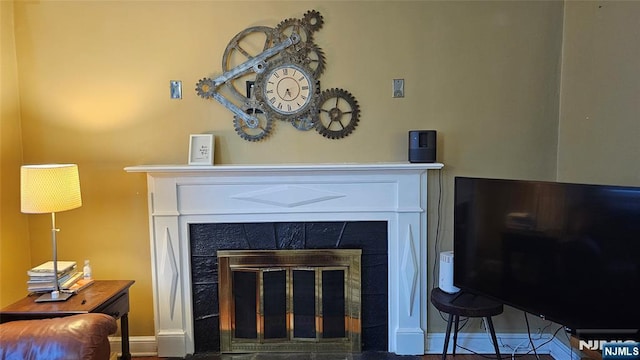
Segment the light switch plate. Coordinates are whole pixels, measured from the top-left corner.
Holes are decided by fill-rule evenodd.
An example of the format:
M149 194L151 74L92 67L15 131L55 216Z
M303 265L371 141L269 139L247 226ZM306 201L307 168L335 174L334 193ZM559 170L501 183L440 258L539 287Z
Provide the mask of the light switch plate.
M393 88L392 97L395 98L400 98L404 97L404 79L393 79L393 84L392 82Z
M181 99L182 97L182 85L181 81L177 80L171 80L170 83L170 95L171 99Z

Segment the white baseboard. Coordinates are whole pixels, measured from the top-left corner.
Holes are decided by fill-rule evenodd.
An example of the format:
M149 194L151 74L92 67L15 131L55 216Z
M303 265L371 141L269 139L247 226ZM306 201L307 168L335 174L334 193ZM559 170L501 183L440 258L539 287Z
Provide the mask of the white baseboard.
M157 342L155 336L131 336L129 339L130 353L131 351L132 356L157 356ZM118 355L121 355L121 337L109 337L110 344L112 353L118 353Z
M563 359L572 360L579 360L582 358L579 352L575 349L567 345L556 338L549 344L550 354L554 359L559 360L565 360Z
M551 334L546 334L541 337L534 337L534 342L538 354L549 354L556 360L580 360L579 353L556 338L551 339ZM468 351L459 347L455 350L457 354L469 354L473 352L484 354L491 354L495 352L489 335L485 333L463 333L458 334L457 344L472 351ZM529 352L529 339L527 333L496 333L500 347L501 356L506 359L512 356L516 348L515 354L523 354ZM155 336L133 336L129 338L131 356L157 356L157 342ZM445 333L428 333L425 354L441 354L444 344ZM109 337L112 352L121 354L121 337ZM449 342L449 354L453 345L452 337Z
M550 334L545 334L541 336L533 336L537 354L546 354L550 355L557 360L579 360L580 356L568 346ZM479 332L469 333L462 332L458 334L456 354L469 354L473 352L483 354L494 354L495 352L490 336L486 333ZM529 336L525 333L496 333L500 352L503 358L510 358L512 354L520 355L530 351ZM430 333L427 335L426 354L442 354L444 343L445 333ZM453 336L449 341L449 346L448 353L452 353L453 341ZM469 350L462 349L461 346Z

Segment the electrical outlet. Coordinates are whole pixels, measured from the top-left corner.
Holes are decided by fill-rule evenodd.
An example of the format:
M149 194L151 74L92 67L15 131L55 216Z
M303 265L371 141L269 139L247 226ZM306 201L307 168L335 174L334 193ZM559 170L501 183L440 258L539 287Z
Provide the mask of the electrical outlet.
M392 85L393 89L392 96L394 98L403 98L404 96L404 79L393 79Z
M170 95L171 99L181 99L182 97L182 85L181 81L177 80L171 80L170 83Z

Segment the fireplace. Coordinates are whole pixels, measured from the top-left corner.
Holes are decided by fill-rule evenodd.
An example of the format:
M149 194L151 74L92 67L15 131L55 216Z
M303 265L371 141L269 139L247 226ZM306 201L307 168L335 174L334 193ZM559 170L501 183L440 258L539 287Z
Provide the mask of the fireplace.
M429 170L440 169L443 164L381 164L267 165L208 166L161 165L127 167L125 171L147 173L152 274L156 336L159 356L167 357L176 356L181 357L195 352L194 329L194 297L198 296L191 278L191 226L199 224L288 223L385 222L387 230L387 260L388 264L387 285L387 351L403 355L424 355L427 323L427 174Z

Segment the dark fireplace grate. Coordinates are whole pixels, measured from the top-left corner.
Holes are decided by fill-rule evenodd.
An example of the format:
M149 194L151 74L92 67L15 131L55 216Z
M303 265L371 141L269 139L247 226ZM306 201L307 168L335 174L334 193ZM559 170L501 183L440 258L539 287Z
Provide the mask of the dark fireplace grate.
M230 353L264 352L360 352L360 323L361 290L360 285L361 263L361 249L324 249L320 250L251 250L219 251L219 280L221 352Z

